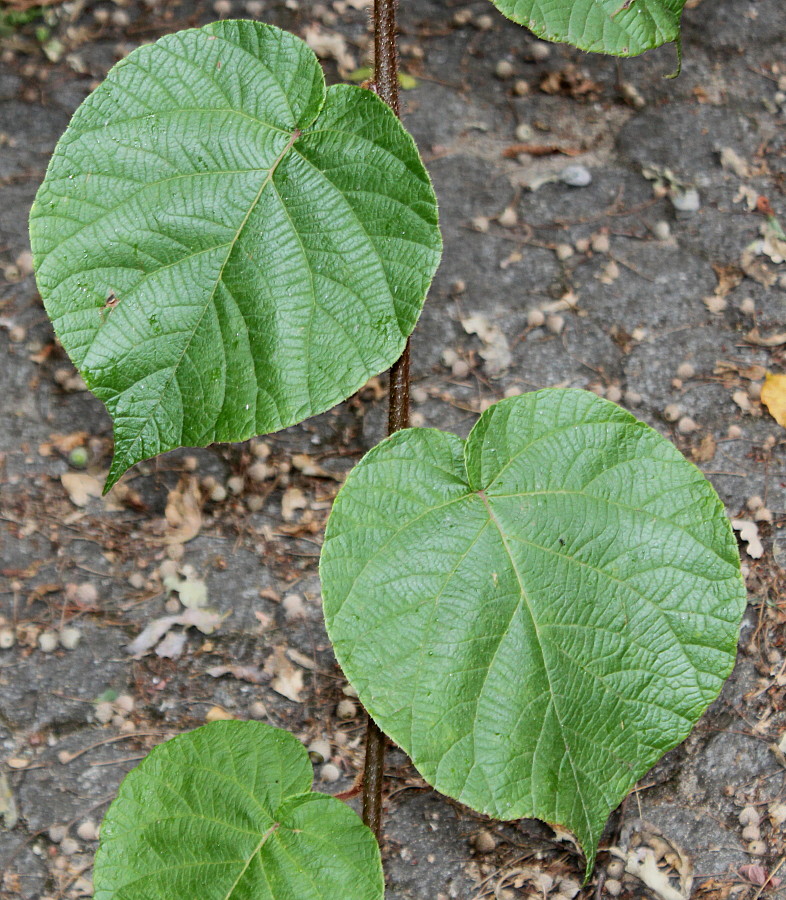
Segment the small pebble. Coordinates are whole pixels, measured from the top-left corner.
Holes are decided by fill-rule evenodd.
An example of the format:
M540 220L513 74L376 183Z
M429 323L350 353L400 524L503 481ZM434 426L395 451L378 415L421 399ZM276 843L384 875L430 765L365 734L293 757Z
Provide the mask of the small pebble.
M249 17L257 19L261 17L264 11L264 5L262 0L248 0L245 4L245 10Z
M757 495L753 495L747 499L746 503L746 507L752 512L756 511L764 506L764 502L761 496Z
M622 884L617 878L607 878L603 886L605 891L609 896L618 897L622 891Z
M498 218L498 223L502 226L508 228L515 227L518 221L518 217L515 208L509 206L502 212Z
M498 79L503 80L510 79L513 75L515 70L513 64L508 60L503 59L498 62L495 68L495 74Z
M342 688L342 692L344 696L357 699L358 695L357 691L351 684L347 683Z
M98 837L98 830L96 824L91 820L86 820L77 827L77 834L79 838L85 841L95 841Z
M558 244L555 248L555 254L558 260L565 261L574 255L574 251L572 246L568 244Z
M232 494L237 495L241 494L244 488L244 479L240 476L231 476L227 482L227 488Z
M68 837L64 837L60 844L60 849L63 855L69 856L79 852L80 848L79 844L75 839Z
M693 433L698 430L698 424L690 416L682 416L677 423L677 430L679 433L687 435Z
M626 406L631 406L635 407L640 405L642 402L642 395L634 390L627 390L624 395L624 399Z
M527 96L530 92L530 86L528 82L522 79L517 79L514 84L513 93L517 96L522 97Z
M619 403L622 398L622 392L620 388L616 385L612 385L607 388L606 393L606 398L610 401L615 403Z
M223 485L217 484L211 488L209 496L211 501L218 503L224 501L227 496L227 490Z
M488 31L492 29L494 25L494 18L491 16L486 14L475 17L474 24L477 29L483 31Z
M103 724L111 723L114 713L112 703L107 701L102 701L97 704L94 713L95 720Z
M748 393L752 400L760 400L761 396L762 384L758 382L752 382L748 388Z
M551 314L546 319L546 326L547 330L556 335L561 334L565 326L565 321L562 316L555 314Z
M780 802L776 802L769 804L768 811L771 823L774 827L778 827L786 823L786 803Z
M340 701L337 706L336 711L338 718L343 719L351 719L355 717L357 713L357 707L353 700L347 698Z
M230 712L217 705L210 708L205 715L205 719L206 723L210 723L218 721L224 721L233 720L235 717Z
M750 842L747 846L747 852L754 856L764 856L767 852L766 844L760 840L756 840Z
M618 879L623 876L625 867L623 860L616 858L612 858L606 867L607 877Z
M111 12L110 17L112 24L119 28L127 28L131 22L129 14L123 10L119 9L116 9Z
M542 62L548 59L551 54L551 48L547 43L540 41L533 42L526 50L525 54L530 59L536 62Z
M331 744L327 741L322 739L318 739L311 742L308 747L307 751L313 764L320 764L330 759L331 753Z
M115 708L123 714L128 715L134 711L135 705L134 699L131 695L125 694L121 694L115 699L114 704Z
M704 298L704 303L709 312L713 314L719 314L727 308L727 303L725 299L716 295L712 295Z
M542 310L538 309L531 309L527 314L527 325L532 328L541 327L545 324L546 317Z
M59 642L62 647L67 650L74 650L78 645L82 637L82 632L77 628L68 626L61 629L59 636Z
M459 359L452 365L452 373L455 378L464 378L470 373L470 365L464 359Z
M488 217L482 216L477 216L472 219L472 225L475 230L481 233L486 233L489 229L489 221Z
M732 399L737 406L744 412L749 412L753 409L749 395L744 391L740 390L734 392L732 395Z
M250 512L255 513L259 512L264 508L265 502L264 498L259 495L252 495L246 498L246 505Z
M213 7L215 14L221 18L225 18L231 15L232 11L232 4L231 0L215 0Z
M275 473L275 470L265 462L257 462L250 466L248 470L248 475L250 479L256 483L261 483L273 477Z
M411 392L411 398L412 402L421 405L428 400L428 393L424 388L420 387L414 387Z
M758 825L751 824L744 827L742 831L742 839L748 842L760 840L761 836L760 829Z
M666 241L670 239L671 235L670 227L668 222L661 220L653 225L653 233L658 241Z
M38 638L38 645L41 650L46 653L51 653L58 647L58 638L55 632L49 631L45 631L40 634Z
M677 374L680 379L688 379L692 378L695 374L695 369L693 365L687 362L682 362L684 363L680 364L677 370Z
M330 783L338 781L341 776L339 768L332 763L325 763L320 770L320 780L323 782Z
M0 650L6 650L12 648L16 642L16 636L12 627L2 627L0 630Z
M560 174L560 180L565 184L572 187L585 187L592 183L592 176L589 170L583 165L576 164L565 167Z
M663 411L663 416L666 421L672 423L677 421L681 415L681 408L676 404L668 404Z
M291 593L284 597L281 604L287 621L291 621L305 618L306 612L303 599L299 594Z
M142 573L138 572L134 572L129 576L128 581L130 586L136 589L143 589L145 582L145 577Z
M249 708L249 714L253 720L263 720L267 718L267 710L265 704L260 701L254 701Z
M258 459L266 459L270 456L271 450L269 444L261 441L254 444L252 448L253 455Z
M532 139L534 133L532 127L526 123L521 123L516 127L515 134L516 139L521 142L527 142Z
M9 340L13 343L21 343L25 340L27 333L25 328L19 325L15 325L10 328L8 332Z
M468 8L463 8L455 12L453 16L453 24L460 26L464 26L468 24L472 21L472 10Z
M748 315L754 315L756 310L755 302L752 298L748 297L742 300L740 304L740 310L743 314Z
M755 511L753 518L757 522L763 522L771 524L773 522L774 518L772 511L765 507L761 507Z
M595 252L604 254L609 252L610 248L610 242L608 234L604 232L598 232L592 236L590 243L591 249Z
M676 191L671 193L670 197L673 207L679 212L690 214L697 212L701 206L700 197L698 191L694 188L688 188L683 191Z
M455 279L451 285L451 293L456 296L465 292L467 287L466 282L462 279Z
M410 423L411 427L420 428L425 426L426 422L425 416L419 412L412 412L410 416Z
M754 825L759 826L761 822L761 817L757 809L752 806L746 806L739 814L738 819L741 825L745 826L750 825Z
M53 825L48 829L47 834L50 840L54 843L59 844L67 836L68 830L67 826L63 825Z
M488 831L482 830L475 835L473 842L476 850L480 853L489 853L494 851L497 845L497 841L494 835Z
M743 435L742 429L737 425L730 425L727 431L727 438L734 440L740 439Z

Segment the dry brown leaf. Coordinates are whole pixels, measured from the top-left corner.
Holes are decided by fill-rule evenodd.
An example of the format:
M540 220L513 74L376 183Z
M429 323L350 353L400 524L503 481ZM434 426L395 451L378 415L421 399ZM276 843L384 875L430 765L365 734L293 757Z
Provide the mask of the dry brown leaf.
M749 343L759 346L768 347L774 347L786 344L786 332L778 333L766 336L760 335L758 328L754 328L745 335L745 340Z
M305 496L300 488L294 487L289 487L283 492L281 504L283 518L287 522L293 522L296 518L298 511L306 508L308 504Z
M82 508L88 505L91 498L101 498L103 485L99 479L85 473L68 472L61 475L61 481L72 503L76 506Z
M230 675L236 679L249 682L255 684L261 684L267 681L268 677L258 666L248 665L224 665L220 666L214 666L206 670L206 674L214 678L218 678L226 675Z
M304 686L302 671L294 666L287 657L286 651L283 646L275 647L273 653L265 662L264 671L273 679L270 686L275 691L286 698L294 702L301 702L301 692Z
M702 439L698 447L693 448L692 453L694 461L699 462L706 462L712 460L715 455L717 447L716 442L712 434L707 433Z
M738 532L740 540L745 543L748 556L754 559L760 559L764 552L763 546L759 537L758 527L754 521L746 519L732 519L731 524L734 530Z
M201 510L202 504L202 497L197 478L192 475L182 475L176 488L169 492L165 512L168 529L163 541L167 544L183 544L195 538L201 530L202 518Z
M742 282L744 275L742 269L734 265L712 265L718 280L714 293L720 297L725 297Z
M786 374L775 374L767 373L764 383L761 389L761 401L766 407L771 415L779 425L786 427Z
M294 455L291 460L292 466L306 476L331 479L338 481L344 481L343 475L332 473L326 470L317 463L306 453Z
M355 58L349 49L345 38L337 32L324 30L320 25L314 23L306 26L302 35L308 45L320 59L333 59L337 64L340 76L346 77L356 69L356 63Z

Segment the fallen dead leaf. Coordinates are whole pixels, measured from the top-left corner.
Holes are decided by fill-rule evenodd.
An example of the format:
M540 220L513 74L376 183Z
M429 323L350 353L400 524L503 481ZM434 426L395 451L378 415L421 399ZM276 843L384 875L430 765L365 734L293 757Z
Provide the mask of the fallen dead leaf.
M786 374L775 374L767 373L764 383L761 389L761 400L771 415L779 425L786 427Z
M468 334L476 334L485 346L478 352L486 365L486 370L489 375L501 374L511 364L512 356L507 338L499 327L490 323L487 317L479 314L475 314L461 319L462 326Z
M337 32L324 30L320 25L314 23L306 26L303 33L304 40L320 59L333 59L337 64L340 76L345 79L357 67L356 61L349 49L345 38Z
M168 494L165 513L168 529L163 541L167 544L183 544L195 538L200 533L202 522L202 497L197 478L192 475L183 475L180 479L177 486Z
M306 453L294 455L291 460L292 466L306 476L331 479L338 481L344 481L343 475L332 473L326 470L317 463Z
M745 335L745 340L749 343L759 346L768 347L774 347L786 344L786 332L776 333L766 336L760 335L758 328L754 328Z
M205 721L208 723L218 721L232 720L236 717L219 706L212 706L207 712L205 716Z
M302 671L294 666L289 660L284 647L280 646L275 648L272 654L265 663L264 670L266 674L272 677L271 688L284 697L294 702L301 702L301 692L304 686Z
M61 482L67 493L71 502L76 506L82 508L86 506L92 498L101 498L103 486L100 480L86 473L66 472L61 475Z
M283 518L287 522L292 522L296 519L298 511L306 508L308 504L303 491L296 487L289 487L283 492L281 504Z
M741 541L745 543L748 556L754 559L758 559L763 556L764 550L759 535L758 526L754 521L746 519L732 519L731 524L734 530L738 532Z
M269 676L261 669L258 666L224 665L210 667L205 672L213 678L218 678L226 675L230 675L236 679L249 682L255 684L261 684L269 680Z
M186 609L182 614L163 617L154 620L146 626L143 630L126 648L127 652L139 658L151 650L167 633L174 626L195 627L204 634L211 634L220 624L223 619L221 615L213 611L205 609Z
M698 447L693 448L692 453L694 461L699 462L706 462L712 460L715 455L717 447L716 442L712 434L708 433L702 438Z

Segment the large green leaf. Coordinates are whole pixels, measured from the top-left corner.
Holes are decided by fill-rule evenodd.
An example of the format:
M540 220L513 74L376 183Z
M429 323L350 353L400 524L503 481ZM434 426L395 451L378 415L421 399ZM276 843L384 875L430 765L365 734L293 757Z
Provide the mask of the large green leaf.
M414 143L388 107L373 92L346 85L327 88L316 57L303 41L279 29L246 21L224 22L171 35L133 52L80 107L58 145L31 213L31 237L39 288L59 338L93 392L105 402L115 422L115 454L108 486L135 462L178 446L240 440L289 425L334 406L396 360L415 324L441 253L435 195Z
M224 721L210 724L157 747L124 781L101 826L101 842L94 869L95 900L363 900L381 900L385 889L379 850L372 833L348 806L328 795L311 792L312 770L306 751L293 735L262 723Z
M503 819L533 816L575 832L591 866L606 817L659 756L680 742L719 691L734 662L739 624L746 600L735 540L719 499L700 471L655 431L615 405L584 391L547 390L502 401L483 414L466 442L437 430L411 429L396 434L371 451L349 475L329 518L321 565L326 621L339 663L380 727L408 752L424 777L441 791L482 812Z
M622 56L635 56L665 43L679 40L681 15L686 0L491 0L503 14L534 32L537 36L548 41L568 43L583 50Z

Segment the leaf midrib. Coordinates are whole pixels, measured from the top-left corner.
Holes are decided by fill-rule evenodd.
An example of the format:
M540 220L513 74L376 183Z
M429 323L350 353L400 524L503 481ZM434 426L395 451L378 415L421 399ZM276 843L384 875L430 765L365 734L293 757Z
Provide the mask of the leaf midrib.
M565 749L565 754L570 765L577 794L581 803L582 812L586 823L588 836L593 834L592 824L589 815L587 804L581 789L581 785L566 737L562 720L559 712L553 687L551 675L538 624L533 608L505 534L483 490L478 490L477 494L483 501L490 519L498 531L502 544L518 583L521 597L521 603L517 604L510 621L522 607L522 601L526 608L535 633L536 642L541 658L555 715ZM487 669L486 679L491 672L491 660ZM486 678L478 693L482 692ZM555 819L557 811L555 798Z
M293 146L301 132L296 128L292 133L287 144L282 150L272 164L257 193L233 237L227 245L227 252L210 294L204 303L202 311L194 325L190 335L176 361L172 364L170 376L159 392L158 400L152 409L157 410L161 403L161 398L165 395L175 376L214 298L219 285L222 281L225 268L240 237L249 219L260 200L267 186L271 182L276 170ZM146 426L155 413L151 411L149 415L143 419L135 437L128 444L123 457L128 459L133 449L137 445ZM110 485L111 473L106 485ZM113 470L117 467L113 464Z

